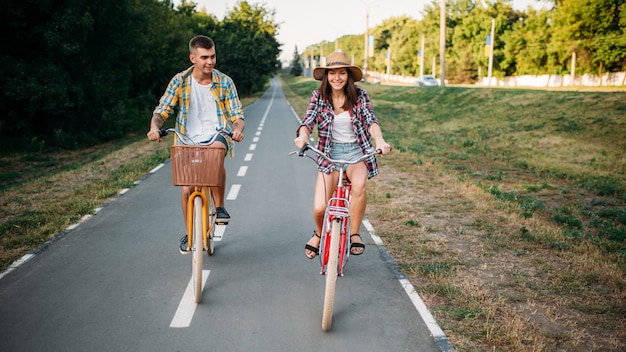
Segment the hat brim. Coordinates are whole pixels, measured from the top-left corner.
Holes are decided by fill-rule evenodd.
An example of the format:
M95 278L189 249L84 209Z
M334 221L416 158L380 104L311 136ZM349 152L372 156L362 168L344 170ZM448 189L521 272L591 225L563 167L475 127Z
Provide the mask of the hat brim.
M355 66L331 66L329 67L316 67L313 72L314 79L318 80L322 80L323 76L324 76L325 70L344 68L347 68L352 73L352 77L355 82L361 81L363 75L361 70L359 67Z

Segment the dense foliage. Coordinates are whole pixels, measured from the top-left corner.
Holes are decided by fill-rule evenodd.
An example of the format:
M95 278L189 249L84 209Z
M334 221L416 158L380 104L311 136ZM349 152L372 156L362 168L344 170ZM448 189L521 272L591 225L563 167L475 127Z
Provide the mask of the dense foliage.
M573 59L576 74L626 71L626 0L550 0L551 8L538 10L531 8L520 11L513 9L511 0L447 0L446 5L446 78L453 83L472 83L487 75L489 57L486 53L486 40L491 31L491 22L495 19L494 34L493 75L497 77L538 74L563 74L571 72ZM438 72L440 43L440 0L433 0L425 6L421 21L406 16L388 19L368 32L375 37L374 56L368 59L368 70L387 72L385 56L391 52L391 73L415 76L420 72L418 53L424 36L424 73ZM356 63L364 63L364 39L363 34L346 36L338 39L340 48L345 52L353 55ZM303 57L319 59L320 51L326 53L334 51L335 40L311 45L304 50Z
M184 1L176 8L170 0L5 0L0 20L4 35L1 40L0 63L1 88L0 103L6 110L0 117L0 147L4 150L44 150L51 147L72 148L93 145L133 133L143 133L147 127L151 112L171 77L189 66L188 41L194 34L207 34L215 39L218 58L217 68L232 76L242 96L262 88L263 82L278 69L279 44L276 37L278 27L271 12L260 6L241 1L227 15L223 21L196 9L196 3ZM249 55L252 47L256 55Z

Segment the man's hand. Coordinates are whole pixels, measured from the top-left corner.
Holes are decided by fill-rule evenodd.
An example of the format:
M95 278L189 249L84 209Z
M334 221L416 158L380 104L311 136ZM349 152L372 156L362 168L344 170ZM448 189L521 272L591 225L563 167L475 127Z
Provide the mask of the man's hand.
M147 134L148 139L151 141L156 141L160 142L162 141L162 137L160 135L160 130L158 129L151 129Z
M163 118L158 114L156 114L152 116L152 117L150 125L150 130L147 134L148 139L151 141L156 141L161 142L162 138L160 135L160 129L162 126L164 122Z
M243 131L244 129L244 120L242 119L237 119L233 124L233 129L231 139L235 141L235 142L239 142L243 141L244 137Z
M244 138L244 134L241 131L235 130L232 132L232 136L231 139L237 142L241 142Z

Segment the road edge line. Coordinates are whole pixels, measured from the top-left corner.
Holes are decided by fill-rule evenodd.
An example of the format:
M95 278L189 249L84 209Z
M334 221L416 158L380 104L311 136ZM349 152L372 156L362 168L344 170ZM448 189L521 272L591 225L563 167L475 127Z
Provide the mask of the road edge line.
M431 335L438 344L441 350L445 352L455 352L454 348L450 343L447 337L434 318L417 292L414 287L402 272L401 272L394 259L387 250L381 238L375 234L375 230L374 228L367 218L363 218L362 223L366 229L385 260L390 266L392 271L413 304L421 318L427 326Z

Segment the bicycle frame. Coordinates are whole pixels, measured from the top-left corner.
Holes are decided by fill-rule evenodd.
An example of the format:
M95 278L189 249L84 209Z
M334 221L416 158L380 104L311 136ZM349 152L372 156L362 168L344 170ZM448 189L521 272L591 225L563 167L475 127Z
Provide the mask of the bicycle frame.
M329 199L324 218L322 238L320 242L320 250L321 272L322 276L326 274L330 253L330 245L332 238L332 223L336 221L341 223L340 229L339 248L339 257L337 271L337 276L343 276L343 268L347 262L349 255L349 238L348 234L350 229L350 214L351 184L344 177L343 166L340 170L339 179L334 191L333 196Z
M330 258L330 244L332 239L331 230L333 222L338 221L341 223L338 253L339 258L337 270L338 276L343 276L343 269L348 260L349 254L350 209L351 193L351 185L349 181L346 181L344 167L347 165L359 163L376 154L380 154L382 150L371 150L356 160L336 160L330 158L318 149L307 144L298 151L291 152L290 155L297 154L300 156L306 156L313 160L316 160L305 153L308 149L333 164L339 166L339 173L338 182L332 196L329 200L324 217L324 222L322 228L320 247L321 274L324 275L328 272L328 265Z
M213 203L213 200L208 198L213 197L213 195L208 186L193 186L193 191L189 196L187 203L187 229L188 243L190 248L194 248L193 228L194 222L194 211L193 213L194 205L194 199L199 196L202 200L202 223L203 243L203 249L208 252L209 255L212 255L213 249L209 244L211 234L209 232L215 225L214 223L209 225L209 204Z
M213 242L216 223L216 215L214 207L215 201L212 186L208 186L204 185L200 186L183 184L175 185L184 185L189 187L190 192L187 202L186 220L187 236L187 244L192 256L192 278L195 303L200 303L202 296L202 273L203 265L202 252L206 251L210 257L214 252L214 247ZM174 129L165 129L160 131L161 136L165 136L170 132L174 132L178 137L182 144L195 144L188 138ZM220 133L231 136L230 132L221 129L216 132L212 139L200 145L210 145L215 141Z

